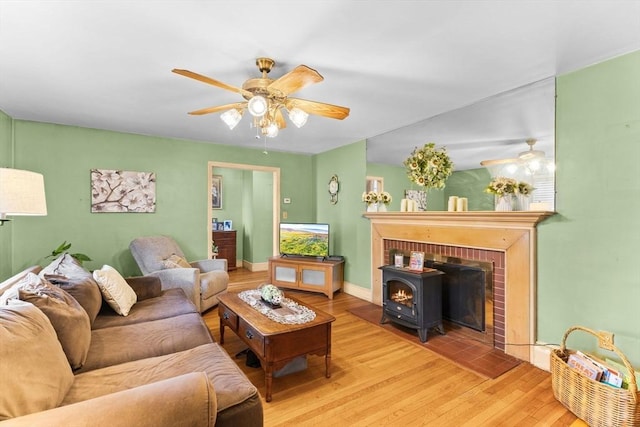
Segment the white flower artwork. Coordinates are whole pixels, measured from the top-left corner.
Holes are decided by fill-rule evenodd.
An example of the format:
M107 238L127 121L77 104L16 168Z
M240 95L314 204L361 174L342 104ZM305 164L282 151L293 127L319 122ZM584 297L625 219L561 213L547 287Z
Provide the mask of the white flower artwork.
M91 169L91 213L124 212L149 213L155 212L156 202L156 180L155 173L149 172Z

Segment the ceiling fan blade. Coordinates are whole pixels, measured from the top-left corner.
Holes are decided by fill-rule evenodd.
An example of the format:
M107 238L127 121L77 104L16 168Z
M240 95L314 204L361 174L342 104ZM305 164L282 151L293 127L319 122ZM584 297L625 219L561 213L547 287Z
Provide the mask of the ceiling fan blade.
M279 129L282 129L286 128L286 122L283 115L281 107L275 110L275 120L277 125Z
M490 166L503 164L514 163L518 162L520 160L513 158L509 158L511 159L503 159L489 160L485 160L480 162L481 166Z
M172 72L187 77L215 86L220 88L252 97L253 95L252 93L238 87L232 86L214 79L188 70L178 69L173 69Z
M233 108L242 109L246 107L247 102L243 102L239 103L235 103L218 106L206 108L194 111L189 112L188 114L193 115L201 115L213 113L223 111L229 110Z
M317 83L323 80L323 77L315 70L310 68L305 65L299 65L291 71L277 79L268 86L268 89L272 90L273 89L278 90L287 95L291 94L311 84Z
M301 99L295 98L289 98L286 102L286 108L289 110L296 107L304 111L309 114L313 114L335 119L341 120L349 116L350 110L349 108L335 105Z

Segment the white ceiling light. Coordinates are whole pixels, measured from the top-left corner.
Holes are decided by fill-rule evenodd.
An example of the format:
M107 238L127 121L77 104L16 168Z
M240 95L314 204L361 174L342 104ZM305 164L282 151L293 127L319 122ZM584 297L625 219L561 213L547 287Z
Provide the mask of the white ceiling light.
M265 128L266 130L266 132L265 133L267 137L271 137L272 138L277 136L279 132L279 129L276 123L271 123Z
M223 122L228 126L230 130L234 129L240 121L242 117L242 113L237 109L233 108L223 113L220 117Z
M296 127L300 128L306 124L309 114L302 110L296 107L295 107L290 110L289 111L289 118Z
M482 161L480 164L488 168L494 177L496 173L501 176L512 177L516 177L523 172L527 175L533 175L543 173L553 173L555 169L554 161L546 158L544 152L540 150L534 150L534 145L538 140L531 138L526 140L530 150L519 153L518 158L513 158Z
M260 96L255 96L249 100L248 105L248 109L251 114L255 117L262 117L266 113L268 109L268 105L267 101L264 97Z

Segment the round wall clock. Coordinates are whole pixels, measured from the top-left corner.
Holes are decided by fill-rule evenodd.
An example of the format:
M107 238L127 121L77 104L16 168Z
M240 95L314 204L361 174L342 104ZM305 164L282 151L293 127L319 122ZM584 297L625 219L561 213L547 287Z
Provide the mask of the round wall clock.
M337 175L333 175L330 180L328 184L328 191L330 195L330 202L335 205L338 201L338 199L339 183Z

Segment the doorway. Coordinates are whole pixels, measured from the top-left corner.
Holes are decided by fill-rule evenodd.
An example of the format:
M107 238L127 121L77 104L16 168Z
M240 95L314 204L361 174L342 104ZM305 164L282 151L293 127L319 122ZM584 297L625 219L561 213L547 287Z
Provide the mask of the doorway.
M217 208L224 207L223 204L226 197L233 197L233 194L226 194L222 187L225 183L215 171L223 169L234 169L242 171L259 172L270 174L272 181L272 194L270 198L272 206L272 219L266 218L264 219L271 222L272 242L271 255L277 255L279 251L278 246L278 227L280 215L280 168L245 164L210 161L208 163L208 187L207 191L208 195L208 230L207 234L208 250L208 257L212 258L212 224L214 217L223 222L223 218L218 217L214 208L214 201ZM264 266L260 263L255 263L254 269L250 263L246 267L253 271L265 269L267 264L265 259ZM216 187L215 201L212 189ZM240 221L239 225L243 225Z

